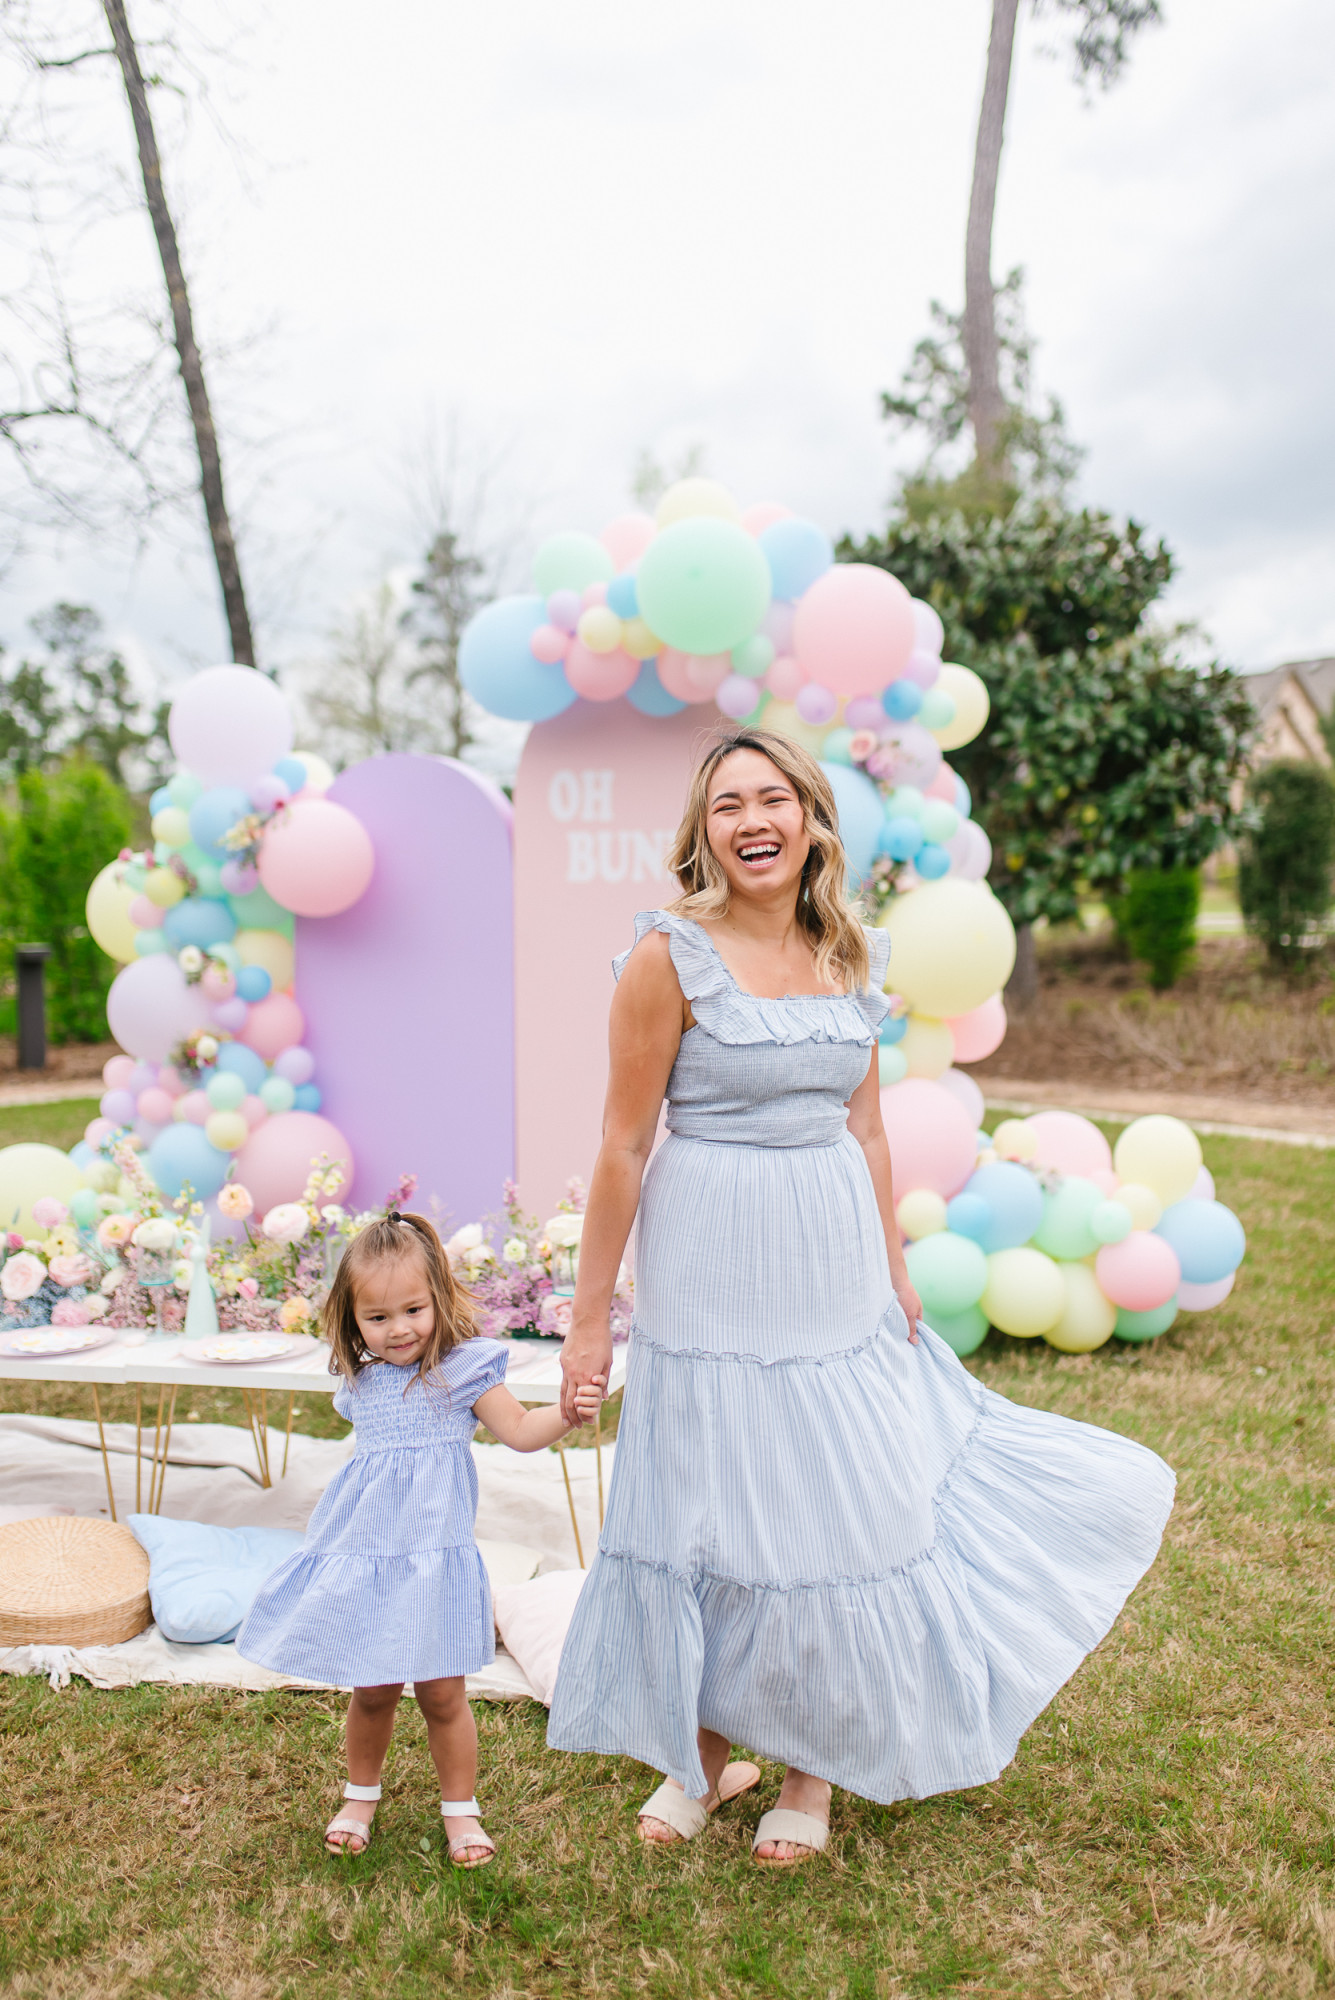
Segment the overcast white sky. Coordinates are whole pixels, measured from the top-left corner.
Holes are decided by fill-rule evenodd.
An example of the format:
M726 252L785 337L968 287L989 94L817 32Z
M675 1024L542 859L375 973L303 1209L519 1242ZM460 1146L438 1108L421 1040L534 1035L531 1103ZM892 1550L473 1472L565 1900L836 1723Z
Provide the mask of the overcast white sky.
M990 6L979 0L675 0L671 8L630 0L378 0L282 0L246 45L225 114L253 163L240 177L201 133L173 171L204 340L267 327L245 364L217 370L221 416L277 433L269 452L234 467L268 657L302 654L351 595L419 551L399 469L412 440L457 413L476 452L505 452L503 515L537 535L564 524L596 528L623 507L636 453L703 441L710 470L747 500L777 497L836 531L874 528L894 482L877 402L927 325L929 299L960 303L964 219ZM1166 534L1182 565L1170 609L1203 622L1225 657L1248 667L1335 650L1335 384L1335 10L1324 0L1166 0L1167 26L1141 36L1121 85L1088 101L1041 48L1062 37L1061 18L1023 10L999 200L995 274L1023 262L1042 385L1063 397L1073 434L1089 447L1080 494ZM38 548L6 579L0 630L12 640L30 611L58 594L90 600L169 672L225 654L212 574L197 554L87 548ZM149 246L139 224L115 251L116 276ZM108 130L128 154L128 124L110 95Z

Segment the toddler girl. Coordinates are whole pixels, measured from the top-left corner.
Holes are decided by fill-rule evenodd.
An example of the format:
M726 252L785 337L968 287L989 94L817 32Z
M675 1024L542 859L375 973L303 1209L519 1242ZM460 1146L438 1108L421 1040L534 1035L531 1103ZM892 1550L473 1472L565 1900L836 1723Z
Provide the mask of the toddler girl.
M405 1681L412 1681L439 1780L450 1859L461 1868L485 1865L496 1850L477 1820L475 1728L463 1680L495 1657L488 1578L473 1535L478 1483L469 1444L479 1419L501 1442L526 1453L553 1444L569 1427L557 1408L526 1411L504 1386L507 1347L476 1334L472 1302L455 1280L435 1229L421 1216L393 1214L359 1233L342 1256L323 1314L333 1369L344 1375L333 1406L355 1425L355 1453L329 1484L311 1517L303 1548L280 1566L263 1585L237 1639L240 1654L278 1672L353 1687L346 1728L348 1809L331 1822L324 1837L331 1852L365 1850L396 1710ZM580 1422L592 1419L603 1390L600 1382L579 1405Z

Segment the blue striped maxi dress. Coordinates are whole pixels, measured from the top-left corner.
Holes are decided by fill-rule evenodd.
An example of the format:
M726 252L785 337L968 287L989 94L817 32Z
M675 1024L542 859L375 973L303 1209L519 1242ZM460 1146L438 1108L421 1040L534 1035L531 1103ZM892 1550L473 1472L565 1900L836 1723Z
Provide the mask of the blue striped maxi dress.
M509 1350L503 1344L478 1336L448 1351L426 1382L414 1368L374 1361L336 1391L333 1407L355 1427L355 1451L326 1488L310 1518L303 1547L274 1570L261 1588L235 1641L239 1655L283 1674L345 1686L365 1687L467 1675L494 1659L494 1627L487 1573L473 1533L479 1492L471 1445L477 1421L472 1405L505 1378Z
M915 1347L892 1290L881 1224L863 1151L846 1129L848 1099L865 1076L881 1019L888 939L869 931L874 991L857 996L758 998L741 991L701 927L658 910L638 915L635 937L662 930L697 1024L683 1036L668 1087L668 1134L646 1172L638 1220L635 1323L606 1524L562 1654L547 1739L558 1750L629 1754L703 1794L696 1726L882 1803L990 1782L1012 1759L1022 1734L1103 1635L1157 1551L1172 1501L1174 1474L1154 1453L1111 1432L1015 1405L981 1385L927 1326Z

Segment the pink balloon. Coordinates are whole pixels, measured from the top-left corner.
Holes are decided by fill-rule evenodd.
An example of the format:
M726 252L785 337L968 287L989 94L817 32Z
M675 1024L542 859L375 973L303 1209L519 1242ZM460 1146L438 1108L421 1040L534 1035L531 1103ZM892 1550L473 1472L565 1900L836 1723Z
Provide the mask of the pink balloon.
M322 1155L346 1164L345 1194L353 1172L353 1153L344 1136L326 1119L312 1113L293 1111L271 1116L253 1131L236 1154L236 1177L251 1193L258 1216L282 1202L300 1199L314 1161Z
M970 1063L982 1060L994 1053L1004 1039L1007 1024L1003 997L997 993L966 1014L946 1020L954 1041L956 1062Z
M910 655L903 669L903 676L925 690L935 685L940 676L941 662L937 656L915 650Z
M791 655L793 648L793 632L795 617L795 606L783 600L773 599L762 618L759 631L773 642L776 656Z
M885 754L892 761L896 783L915 786L926 793L941 766L942 756L940 745L918 722L890 722L882 732L882 743Z
M912 599L915 635L914 646L916 652L940 659L944 642L944 628L942 620L933 606L922 600Z
M965 880L980 881L985 878L991 865L992 852L990 840L976 821L965 820L946 845L956 874Z
M799 716L810 725L820 726L831 720L836 712L837 698L827 687L814 682L810 682L799 689L795 703Z
M1106 1198L1114 1198L1120 1182L1118 1175L1111 1169L1089 1173L1082 1177L1092 1181Z
M913 647L914 623L911 598L901 583L887 572L871 565L835 564L808 589L797 606L794 629L796 655L813 680L841 695L875 694L902 671Z
M133 1058L127 1055L118 1055L111 1058L104 1064L102 1072L103 1081L108 1090L120 1090L128 1088L136 1066Z
M609 653L595 653L577 638L570 646L565 662L565 677L576 693L591 701L609 701L624 695L638 678L640 663L619 649Z
M248 1126L253 1130L266 1121L270 1114L267 1107L257 1095L247 1093L239 1108Z
M1080 1115L1069 1111L1056 1110L1036 1113L1025 1122L1035 1144L1034 1165L1052 1171L1089 1178L1111 1172L1113 1164L1110 1144L1096 1125Z
M155 903L145 895L140 894L133 899L128 907L127 914L129 921L139 930L156 929L162 926L166 913L165 909Z
M758 537L765 529L781 519L791 518L792 510L778 503L755 503L741 514L741 524L747 533Z
M207 966L201 978L201 986L211 999L218 1001L225 1001L231 997L235 990L235 975L227 965L214 961Z
M283 778L272 772L265 772L251 782L247 792L252 806L258 813L270 813L290 795L291 788Z
M259 852L259 874L262 885L281 907L308 918L341 913L358 901L370 882L376 860L369 834L352 812L323 796L298 799L282 810L266 829Z
M975 1080L965 1072L952 1067L935 1080L940 1088L946 1089L962 1106L976 1127L981 1127L985 1111L985 1103L983 1093Z
M173 1107L173 1116L176 1120L203 1126L214 1110L203 1090L194 1089L177 1099Z
M730 719L739 720L749 715L756 706L758 698L757 683L752 679L737 675L729 675L718 687L715 698L720 711Z
M269 1062L284 1050L301 1041L305 1024L301 1009L289 993L273 991L262 1000L250 1006L247 1021L239 1039Z
M581 593L580 603L584 609L605 605L607 598L607 584L603 581L594 581L585 587Z
M96 1150L111 1138L116 1129L110 1120L100 1116L89 1122L84 1131L84 1141Z
M160 1087L155 1086L144 1090L139 1095L136 1108L140 1118L156 1126L164 1125L172 1120L174 1111L174 1099Z
M564 661L571 646L570 635L551 624L545 624L538 627L531 637L530 649L534 656L541 664L556 665Z
M158 1087L174 1100L185 1092L188 1086L182 1079L178 1071L170 1065L163 1065L158 1072Z
M1235 1284L1237 1275L1236 1271L1223 1278L1209 1283L1194 1284L1183 1281L1178 1292L1178 1305L1186 1311L1201 1311L1208 1310L1221 1303L1229 1296Z
M616 518L605 527L599 538L620 571L627 570L640 559L656 534L656 522L646 514L636 512Z
M689 703L698 703L710 699L732 671L731 656L724 654L704 657L684 654L666 646L657 656L657 668L660 681L668 693L678 700Z
M924 797L937 799L954 806L956 795L956 777L949 765L943 762L925 790Z
M875 696L858 696L849 701L846 706L843 719L844 726L854 731L870 730L877 731L886 719L880 700ZM951 803L954 795L952 790Z
M899 1194L926 1187L948 1198L959 1191L974 1170L977 1154L976 1122L949 1089L923 1078L908 1078L881 1091L881 1105L891 1153L894 1183Z
M1119 1243L1106 1245L1098 1252L1095 1262L1095 1276L1100 1289L1112 1303L1128 1311L1149 1311L1166 1304L1176 1295L1181 1282L1181 1267L1176 1253L1164 1239L1148 1231L1134 1230Z
M790 656L781 656L774 660L764 677L764 685L778 700L789 702L794 701L806 682L805 673L797 661Z

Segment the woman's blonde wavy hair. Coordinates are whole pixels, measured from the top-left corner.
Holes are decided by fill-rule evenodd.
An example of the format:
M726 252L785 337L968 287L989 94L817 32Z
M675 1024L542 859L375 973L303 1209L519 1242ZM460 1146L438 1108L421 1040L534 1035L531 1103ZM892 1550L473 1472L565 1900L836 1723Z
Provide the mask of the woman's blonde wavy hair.
M864 931L847 902L847 870L833 791L818 762L800 745L780 734L762 729L723 730L705 749L692 776L685 811L665 862L684 892L670 907L675 914L694 919L716 919L727 913L731 898L730 884L710 845L707 828L709 785L720 763L739 750L754 750L775 765L796 791L810 843L795 914L811 944L817 980L841 983L846 991L866 990L871 964Z

